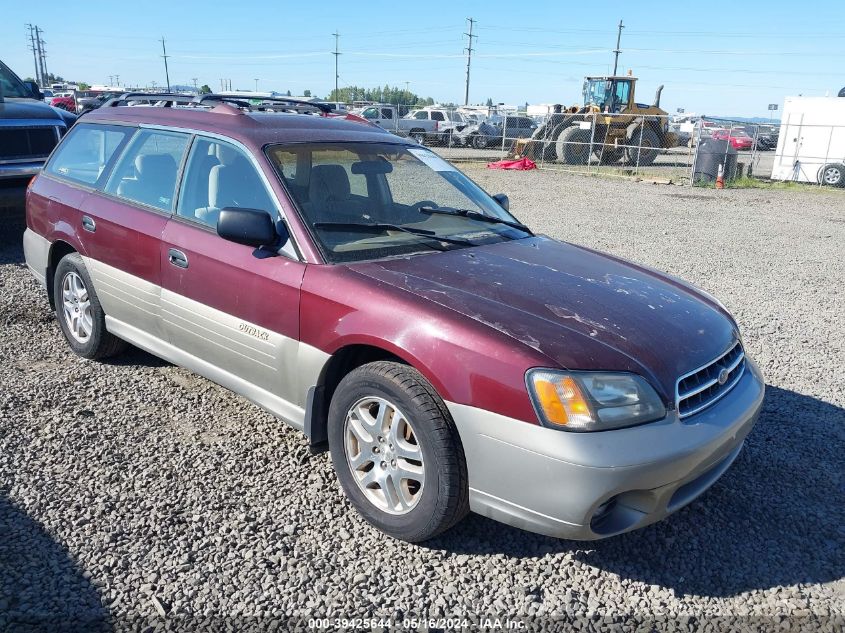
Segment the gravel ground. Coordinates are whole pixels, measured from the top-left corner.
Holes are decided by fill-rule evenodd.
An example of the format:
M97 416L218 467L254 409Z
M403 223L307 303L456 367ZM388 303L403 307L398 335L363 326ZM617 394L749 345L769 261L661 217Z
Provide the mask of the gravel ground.
M489 191L509 193L515 214L538 231L622 255L684 277L719 296L739 319L749 353L759 362L770 385L762 417L736 464L707 494L665 521L633 533L591 544L556 540L516 530L473 515L452 531L422 546L395 542L365 525L341 495L326 454L310 457L303 437L240 398L203 379L137 350L107 364L83 361L70 354L47 303L23 264L20 221L4 219L0 233L0 536L0 630L40 630L65 625L87 630L133 627L180 623L187 629L292 627L291 616L535 616L534 627L549 623L554 615L596 629L634 622L683 631L736 624L752 628L796 627L805 630L842 630L845 592L843 449L845 434L845 293L845 197L842 192L737 190L715 192L541 172L501 173L472 168L469 173Z

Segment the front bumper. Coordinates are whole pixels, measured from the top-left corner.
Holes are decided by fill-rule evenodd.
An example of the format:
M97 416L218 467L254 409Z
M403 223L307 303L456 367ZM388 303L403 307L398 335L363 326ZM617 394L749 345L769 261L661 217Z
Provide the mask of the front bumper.
M629 428L595 433L565 432L534 425L468 406L447 402L461 437L468 465L471 510L485 516L522 529L556 537L583 540L599 539L639 528L659 520L686 505L707 490L732 465L760 412L765 388L759 368L749 359L743 376L731 392L708 409L681 421L674 410L661 421Z

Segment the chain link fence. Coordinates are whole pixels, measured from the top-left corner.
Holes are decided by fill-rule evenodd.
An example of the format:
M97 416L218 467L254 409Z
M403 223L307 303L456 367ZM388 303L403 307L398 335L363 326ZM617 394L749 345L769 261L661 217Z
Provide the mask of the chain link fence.
M452 162L486 162L525 157L532 159L540 169L582 173L592 173L687 185L711 185L717 182L721 165L722 178L729 186L733 181L750 179L791 181L833 186L845 186L845 125L809 125L796 121L754 122L708 117L685 120L667 115L640 115L559 112L540 117L511 113L472 116L460 109L442 109L444 119L435 130L427 134L424 142Z

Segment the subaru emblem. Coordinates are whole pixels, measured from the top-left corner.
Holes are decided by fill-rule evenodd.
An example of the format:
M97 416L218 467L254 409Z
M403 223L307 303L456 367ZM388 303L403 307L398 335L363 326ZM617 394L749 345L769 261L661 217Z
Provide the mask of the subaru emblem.
M723 367L719 372L717 379L719 385L723 385L727 382L729 375L729 371Z

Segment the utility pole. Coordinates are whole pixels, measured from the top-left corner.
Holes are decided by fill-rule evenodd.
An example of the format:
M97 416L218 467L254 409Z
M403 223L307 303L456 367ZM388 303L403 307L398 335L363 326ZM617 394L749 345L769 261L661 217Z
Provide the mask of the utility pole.
M34 28L32 24L26 24L27 28L29 29L30 47L33 53L33 59L35 67L35 77L36 81L40 87L44 87L44 80L42 79L38 61L36 45L35 43Z
M624 27L622 19L620 21L618 27L617 41L616 45L616 49L613 51L615 55L614 62L613 76L616 76L617 74L618 59L621 52L620 46L621 42L621 37L622 31Z
M36 24L35 28L36 34L36 40L38 51L38 55L41 71L42 80L46 83L48 82L48 76L46 64L46 54L44 50L44 45L45 43L41 37L41 33L43 33Z
M473 38L478 38L472 34L475 20L471 17L467 19L469 23L469 29L468 33L464 33L468 38L468 47L465 49L467 53L466 85L465 92L465 100L464 105L468 105L469 97L470 74L471 58Z
M169 76L168 65L167 60L169 56L166 53L165 40L163 36L161 40L162 44L163 56L164 61L166 76L167 88L167 92L171 91Z
M196 92L198 92L197 84L198 80L198 78L192 78L192 81Z
M339 57L341 54L339 51L339 39L340 35L337 29L333 35L335 38L335 50L332 54L334 55L335 61L335 101L340 101L338 85L339 80L338 63Z
M258 92L258 85L259 79L257 78L254 79L255 83L255 92Z
M119 87L120 85L119 79L119 75L115 75L115 85Z

